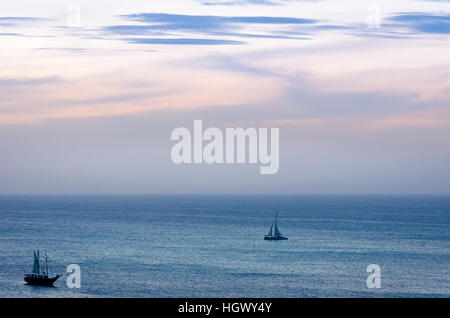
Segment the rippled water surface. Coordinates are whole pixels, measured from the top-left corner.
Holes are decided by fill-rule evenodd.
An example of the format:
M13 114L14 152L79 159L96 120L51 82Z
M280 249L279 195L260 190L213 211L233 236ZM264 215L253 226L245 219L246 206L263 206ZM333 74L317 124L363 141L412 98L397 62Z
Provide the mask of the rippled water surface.
M384 297L450 296L450 197L438 196L2 196L0 200L0 297L333 297ZM52 272L64 274L52 288L34 287L23 284L23 273L31 271L33 258L32 249L47 249ZM288 241L269 242L262 239L271 225L275 209L279 210L279 226L282 233L289 237ZM381 289L373 290L366 287L366 269L369 264L378 264L381 268ZM66 267L70 264L79 264L82 272L80 289L69 289L66 285Z

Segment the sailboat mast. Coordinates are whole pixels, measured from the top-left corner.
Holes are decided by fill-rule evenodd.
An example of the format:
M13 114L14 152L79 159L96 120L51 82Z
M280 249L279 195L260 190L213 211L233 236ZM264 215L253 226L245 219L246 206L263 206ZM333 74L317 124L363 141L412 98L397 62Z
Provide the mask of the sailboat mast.
M276 211L274 223L275 227L276 230L277 228L277 221L278 211Z

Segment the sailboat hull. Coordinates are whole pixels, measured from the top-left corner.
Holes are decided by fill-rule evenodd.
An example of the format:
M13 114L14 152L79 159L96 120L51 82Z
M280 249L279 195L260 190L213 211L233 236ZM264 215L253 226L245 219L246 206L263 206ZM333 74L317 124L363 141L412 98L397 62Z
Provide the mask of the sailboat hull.
M265 236L264 239L265 240L275 241L282 240L288 240L288 238L283 236Z
M24 278L24 280L27 284L32 285L41 286L45 286L49 287L53 286L54 282L61 276L59 275L58 275L52 278L47 276L39 275L26 275Z

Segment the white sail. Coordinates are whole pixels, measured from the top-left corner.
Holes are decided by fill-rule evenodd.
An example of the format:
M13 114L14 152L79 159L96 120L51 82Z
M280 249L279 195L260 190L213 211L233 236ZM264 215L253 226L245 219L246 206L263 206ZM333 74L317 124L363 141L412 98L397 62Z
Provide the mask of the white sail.
M37 255L35 251L33 251L34 255L34 264L32 273L34 274L38 274L39 276L40 272L39 255L39 251L37 251Z
M276 214L274 224L274 229L275 235L282 235L278 228L277 223L277 218L278 212L276 212Z

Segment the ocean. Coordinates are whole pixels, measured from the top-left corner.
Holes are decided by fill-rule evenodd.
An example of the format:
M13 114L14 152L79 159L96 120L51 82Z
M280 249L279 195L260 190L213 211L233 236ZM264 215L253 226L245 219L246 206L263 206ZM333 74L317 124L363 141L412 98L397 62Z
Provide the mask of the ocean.
M0 196L0 297L295 297L450 297L450 196L196 196ZM63 274L53 288L28 286L23 281L23 274L33 269L33 249L47 250L51 272ZM268 232L274 217L275 210L279 211L279 229L290 240L284 241L266 241L262 239ZM71 289L66 286L67 273L66 269L69 264L78 264L81 270L81 287ZM370 264L380 265L381 288L368 288L366 281L369 274L365 271Z

